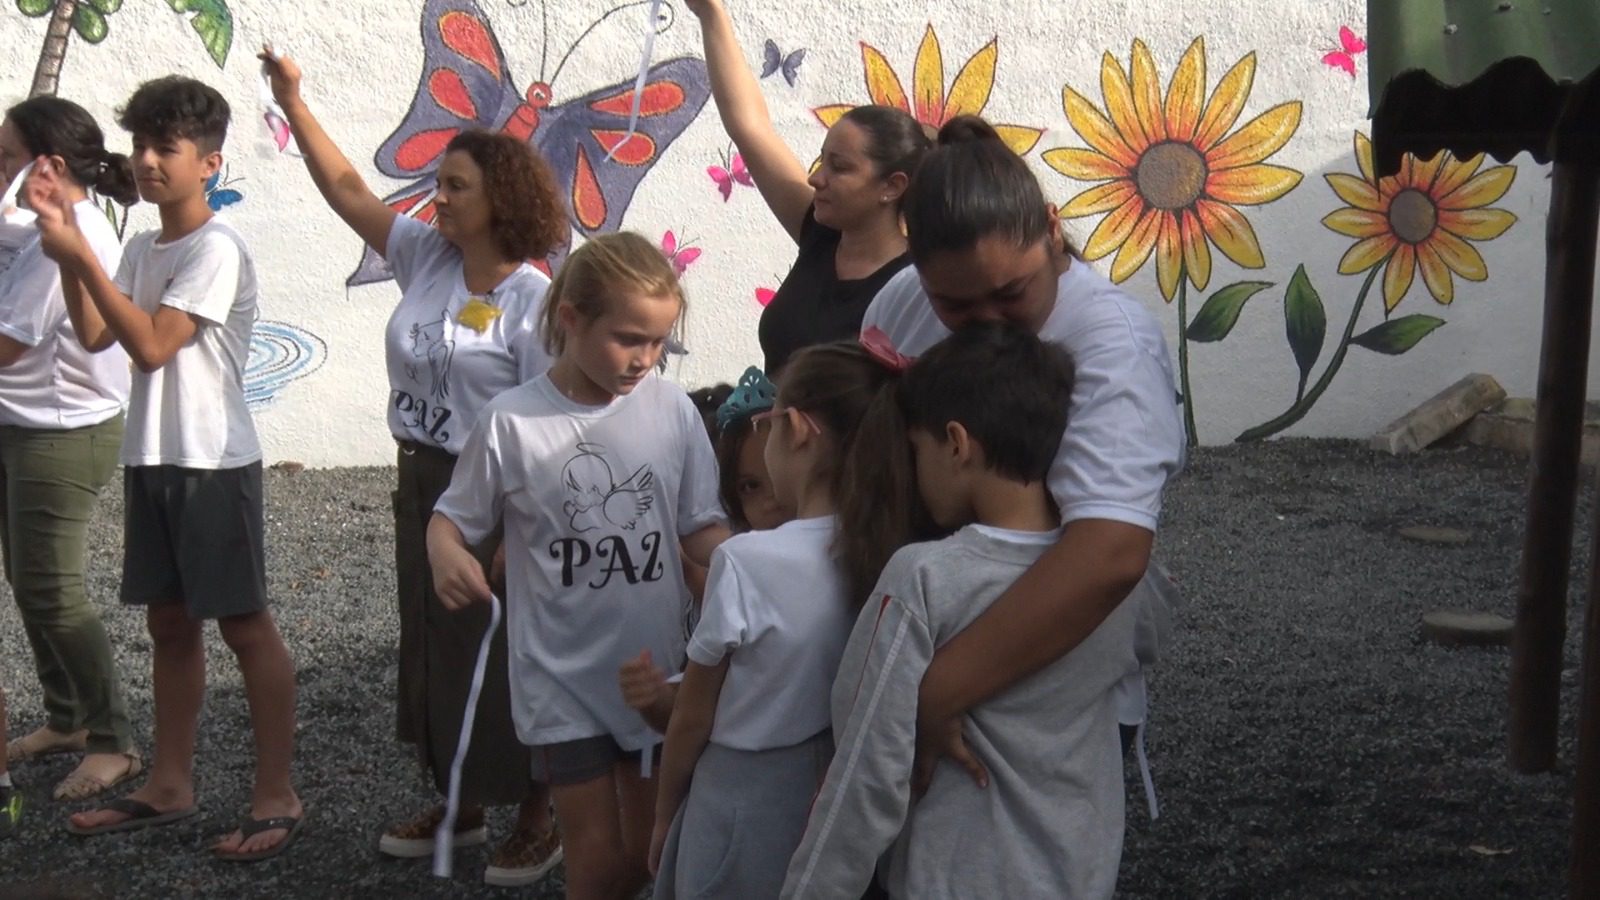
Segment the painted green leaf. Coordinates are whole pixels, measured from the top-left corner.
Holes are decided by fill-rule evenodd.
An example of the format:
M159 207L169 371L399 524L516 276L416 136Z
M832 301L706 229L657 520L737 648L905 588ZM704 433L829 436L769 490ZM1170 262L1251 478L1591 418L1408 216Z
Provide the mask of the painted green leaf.
M1300 372L1297 397L1302 396L1311 370L1320 355L1326 333L1326 313L1320 297L1305 272L1305 268L1302 263L1296 270L1286 291L1285 302L1286 334Z
M47 14L54 8L55 0L17 0L17 8L25 15L32 17L39 17Z
M219 68L224 67L231 45L233 34L233 17L225 0L166 0L173 10L180 13L195 13L190 20L192 28L201 38L209 54Z
M115 13L120 10L123 0L89 0L89 5L105 16Z
M1389 320L1351 339L1351 343L1379 353L1391 355L1399 355L1411 349L1424 337L1445 323L1442 319L1432 316L1413 314Z
M1199 342L1218 342L1227 336L1235 325L1245 303L1256 294L1272 285L1268 282L1242 281L1221 288L1207 299L1185 330L1189 340Z
M74 11L72 20L73 28L82 39L91 44L97 44L103 41L108 33L108 25L105 18L99 11L88 5L78 5Z

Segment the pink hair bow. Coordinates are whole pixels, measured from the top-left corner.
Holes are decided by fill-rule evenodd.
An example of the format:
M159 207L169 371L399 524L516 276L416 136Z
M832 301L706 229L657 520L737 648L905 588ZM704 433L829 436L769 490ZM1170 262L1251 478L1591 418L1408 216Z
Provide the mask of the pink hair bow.
M876 326L870 326L862 332L859 339L860 344L873 358L887 369L898 374L904 373L914 362L914 358L903 355L894 346L888 335Z

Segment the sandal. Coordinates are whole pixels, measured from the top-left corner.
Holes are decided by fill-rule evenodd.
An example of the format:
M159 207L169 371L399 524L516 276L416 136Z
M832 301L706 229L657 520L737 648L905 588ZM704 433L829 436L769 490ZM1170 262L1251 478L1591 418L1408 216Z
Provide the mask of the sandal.
M242 820L238 828L242 842L264 832L274 830L286 830L286 835L277 843L265 849L248 853L228 853L218 850L212 851L217 859L230 862L253 862L265 860L277 856L286 850L298 837L304 822L304 813L300 816L286 816L261 819L246 817Z
M127 759L128 765L121 774L108 781L75 770L54 787L53 798L57 800L80 801L96 796L115 786L140 775L143 770L142 758L137 751L130 750L120 754Z
M7 744L7 764L14 764L27 762L46 756L65 753L80 752L86 750L87 731L83 730L68 734L57 732L46 726Z
M144 802L124 797L107 802L101 809L120 813L129 817L121 821L87 828L77 826L69 821L67 828L70 833L80 836L92 836L110 833L135 831L171 824L196 815L199 811L197 806L167 811L162 811Z

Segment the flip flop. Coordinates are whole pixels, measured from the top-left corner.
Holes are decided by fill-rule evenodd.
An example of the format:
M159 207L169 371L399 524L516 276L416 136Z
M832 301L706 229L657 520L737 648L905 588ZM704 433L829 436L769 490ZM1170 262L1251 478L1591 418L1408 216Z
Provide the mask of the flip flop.
M58 736L45 743L45 739L31 740L50 729L42 728L21 738L9 742L6 749L8 764L20 764L48 756L67 753L82 752L86 749L87 731L74 732L69 734L49 732Z
M121 774L107 781L87 775L82 775L75 771L64 778L54 789L53 798L57 800L78 801L89 799L139 775L143 772L142 759L137 752L130 751L123 754L128 760L128 766Z
M293 843L302 829L304 818L304 813L298 817L286 816L261 819L246 817L242 820L238 828L242 841L246 841L253 836L268 831L278 829L286 829L287 833L281 841L265 849L249 853L228 853L214 850L214 855L218 860L240 863L262 861L279 855Z
M86 828L68 822L67 828L70 833L80 836L93 836L110 833L134 831L171 824L196 815L199 811L197 806L163 812L143 802L124 797L107 802L101 809L125 814L130 818L114 823Z

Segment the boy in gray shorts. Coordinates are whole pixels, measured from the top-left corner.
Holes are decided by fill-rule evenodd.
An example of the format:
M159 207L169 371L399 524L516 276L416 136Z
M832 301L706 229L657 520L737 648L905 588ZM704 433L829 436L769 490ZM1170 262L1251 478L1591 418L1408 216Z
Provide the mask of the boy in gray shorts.
M120 124L133 135L132 164L141 198L158 206L162 228L132 237L113 280L90 252L48 163L28 187L47 254L60 264L67 308L80 342L94 352L120 342L136 365L121 456L125 471L123 603L144 606L153 647L155 754L148 782L128 796L72 818L68 829L80 836L134 830L175 822L194 815L193 745L205 689L203 622L214 618L243 675L256 744L257 766L250 810L237 829L212 848L219 859L250 862L279 854L299 832L303 811L290 779L294 731L294 669L286 648L266 606L261 451L243 393L242 377L257 311L257 285L251 257L238 232L212 216L204 185L218 170L230 113L217 91L193 79L171 76L142 84L120 112Z

